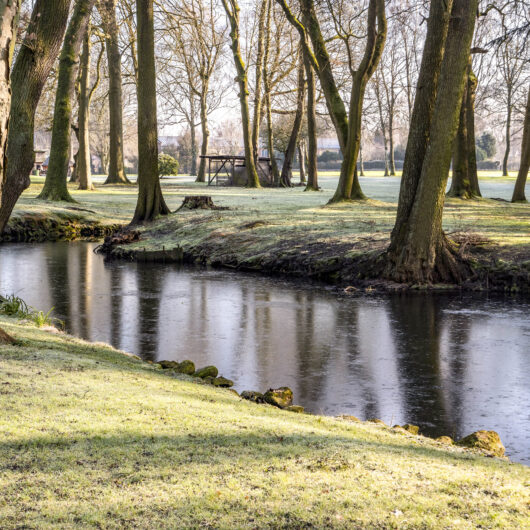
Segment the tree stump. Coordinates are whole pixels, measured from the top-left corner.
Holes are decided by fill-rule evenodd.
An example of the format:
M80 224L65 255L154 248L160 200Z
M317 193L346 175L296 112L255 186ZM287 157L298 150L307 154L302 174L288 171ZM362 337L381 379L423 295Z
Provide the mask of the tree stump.
M15 344L17 343L16 339L11 336L6 332L2 329L0 327L0 344Z
M192 210L199 209L221 210L228 209L225 207L220 207L215 205L213 201L211 196L201 196L186 196L181 206L177 211L184 209Z

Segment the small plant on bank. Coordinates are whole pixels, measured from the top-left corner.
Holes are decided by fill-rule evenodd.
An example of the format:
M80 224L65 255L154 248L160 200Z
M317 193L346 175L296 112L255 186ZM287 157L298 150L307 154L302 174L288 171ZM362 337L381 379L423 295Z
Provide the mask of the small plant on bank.
M0 297L0 313L10 316L21 318L27 318L30 313L30 309L24 300L12 294L6 297Z
M64 323L60 320L50 315L54 308L52 307L48 312L38 311L33 311L29 314L29 318L37 327L50 326L60 327L64 327Z
M24 300L12 294L6 297L0 296L0 314L21 319L21 320L26 319L34 323L37 327L52 326L60 328L64 328L64 322L52 316L53 306L48 312L38 311L28 306Z

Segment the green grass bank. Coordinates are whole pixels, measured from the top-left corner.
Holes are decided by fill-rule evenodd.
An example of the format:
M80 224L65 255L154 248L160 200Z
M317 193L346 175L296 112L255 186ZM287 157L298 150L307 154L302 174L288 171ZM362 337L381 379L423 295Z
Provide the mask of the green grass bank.
M211 195L215 204L226 209L212 210L179 211L141 228L139 241L114 247L111 254L116 258L133 259L179 259L230 268L321 279L345 285L371 283L372 260L386 248L395 219L399 186L399 178L385 178L375 172L361 182L371 200L335 206L325 206L337 183L337 175L321 174L322 192L304 192L303 188L254 190L241 188L226 188L196 184L190 178L164 179L162 183L165 198L172 211L177 210L186 195ZM457 244L460 253L475 263L475 275L463 286L470 289L494 289L503 291L530 292L530 205L507 203L515 179L495 177L488 173L481 175L481 185L485 199L468 201L447 199L444 215L444 229ZM10 224L23 233L26 222L36 218L63 225L97 226L92 235L88 229L76 231L81 235L102 236L117 226L127 224L133 215L136 199L136 186L111 187L100 186L93 192L70 190L79 204L59 204L34 200L42 185L42 179L36 179L20 200ZM50 239L50 230L42 229L34 240Z
M185 376L174 375L101 344L91 344L69 336L0 316L0 326L19 341L19 345L0 345L0 528L6 528L408 528L528 528L530 468L445 445L423 437L394 432L386 426L292 413L242 400L234 393L195 382Z

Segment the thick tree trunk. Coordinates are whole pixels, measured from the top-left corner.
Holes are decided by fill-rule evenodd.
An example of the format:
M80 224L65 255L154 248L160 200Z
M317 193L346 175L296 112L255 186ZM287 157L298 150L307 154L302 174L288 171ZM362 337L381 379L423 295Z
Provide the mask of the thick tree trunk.
M478 187L478 180L476 160L475 133L474 135L474 104L476 85L476 78L472 75L471 68L471 58L465 76L465 83L460 112L458 129L454 144L453 153L453 168L451 186L447 196L464 199L470 199L481 195Z
M511 87L508 87L507 117L506 120L506 133L505 131L506 138L505 143L506 143L502 166L502 176L509 176L508 167L508 163L511 147L511 133L512 107L512 92Z
M512 202L526 202L525 188L529 170L530 170L530 88L528 94L524 122L523 135L521 147L521 157L519 170L512 198Z
M74 201L67 190L67 181L70 158L72 111L72 102L74 94L79 54L83 40L86 34L91 11L96 0L77 0L69 23L60 57L57 90L56 95L49 165L43 189L38 197L40 199L55 201Z
M467 66L475 24L478 0L454 0L444 49L442 40L440 51L443 55L434 109L428 137L424 140L427 144L419 180L406 228L405 243L399 250L398 258L394 263L393 277L403 281L429 282L436 281L457 282L461 280L461 274L453 255L452 250L442 231L442 219L445 189L451 160L453 144L459 124L459 115L465 83L464 74ZM428 32L435 29L436 35L444 24L444 15L431 21ZM443 0L433 0L431 7L441 1L443 11L448 4ZM429 73L437 78L435 69ZM430 51L426 44L426 52Z
M237 80L239 87L239 95L242 121L246 171L248 176L247 186L253 188L257 188L261 187L256 167L256 163L254 157L254 148L252 141L248 100L248 79L245 64L242 57L240 49L239 24L239 15L240 9L236 0L222 0L226 12L230 22L231 30L230 34L231 40L231 47L233 54L237 75Z
M201 142L201 156L205 157L208 153L210 133L208 123L208 111L207 100L208 84L203 90L200 101L200 115L202 139ZM206 182L206 159L201 157L199 164L199 168L196 182Z
M481 197L480 184L479 186L476 152L475 119L475 104L478 80L472 70L471 60L470 62L469 73L467 81L467 85L466 94L467 98L465 103L467 107L467 121L468 143L468 168L472 194L476 197Z
M116 16L116 0L102 0L99 4L99 10L101 14L106 40L106 47L109 78L109 140L110 144L109 155L109 171L105 184L130 184L125 174L124 163L123 136L123 113L122 90L121 54L119 48L119 31Z
M20 4L19 0L0 0L0 179L3 179L6 169L7 155L6 150L11 100L11 70L12 54L16 40L16 27Z
M408 234L411 230L411 212L416 199L425 155L428 146L430 130L435 104L441 67L453 1L433 0L430 5L430 11L427 26L427 32L414 102L402 175L396 220L392 233L388 255L391 263L397 263L400 259L401 251L406 248Z
M135 212L131 224L135 224L150 221L160 215L167 215L169 211L162 194L158 172L158 141L157 118L156 83L153 0L137 0L138 66L139 79L137 88L138 104L138 198Z
M307 147L307 167L308 173L307 180L306 191L319 191L318 178L318 174L317 153L318 149L317 142L316 103L316 87L314 71L306 51L303 49L303 57L305 73L307 81L307 128L308 132Z
M91 40L90 30L87 29L83 45L80 63L80 91L78 117L79 127L79 133L78 137L79 143L79 148L76 161L76 171L78 176L79 186L79 190L93 190L91 167L90 143L89 134L90 102L90 72Z
M70 0L58 0L51 6L48 0L36 0L24 42L17 56L11 75L12 93L7 152L8 163L0 188L1 201L0 210L0 234L4 231L7 222L20 195L30 184L30 176L34 163L34 124L35 112L45 83L58 55L68 19Z
M288 187L292 186L291 178L292 174L292 166L296 150L297 143L303 120L305 103L305 86L304 65L302 60L299 66L298 77L297 109L295 115L293 126L285 154L285 156L280 179L280 185L284 187Z

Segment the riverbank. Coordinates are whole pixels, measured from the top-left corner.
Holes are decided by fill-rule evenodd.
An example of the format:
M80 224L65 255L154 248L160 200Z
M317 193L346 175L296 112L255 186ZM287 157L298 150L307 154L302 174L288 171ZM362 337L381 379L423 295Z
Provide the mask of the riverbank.
M372 200L343 205L325 206L336 184L336 176L321 177L323 192L304 192L303 188L250 190L242 188L216 188L194 183L187 178L162 180L164 195L172 212L177 210L186 195L209 195L222 210L181 210L138 230L138 239L125 245L114 245L109 254L114 258L153 261L185 261L243 270L288 275L337 283L344 287L387 289L404 287L378 281L373 264L388 244L395 217L399 178L381 178L375 174L362 180L363 187ZM486 175L481 181L484 194L495 198L469 201L448 198L444 214L444 228L462 255L474 264L474 274L461 288L518 292L530 292L530 204L510 204L506 199L513 185L513 178L503 179ZM85 225L91 220L108 228L126 224L132 218L136 196L136 187L100 187L94 192L71 191L80 204L62 205L45 203L29 198L36 194L41 184L36 181L19 202L10 227L21 217L60 215L67 226L75 216L82 218ZM46 238L47 231L41 229L40 234Z
M527 519L529 468L444 445L426 438L395 432L386 426L282 411L271 406L249 403L227 390L217 389L128 356L102 344L91 344L66 335L1 317L0 326L17 339L21 345L0 345L0 390L3 410L9 412L0 418L0 467L0 519L3 528L132 527L270 527L279 528L322 527L350 528L354 527L465 528L488 527L523 528Z

